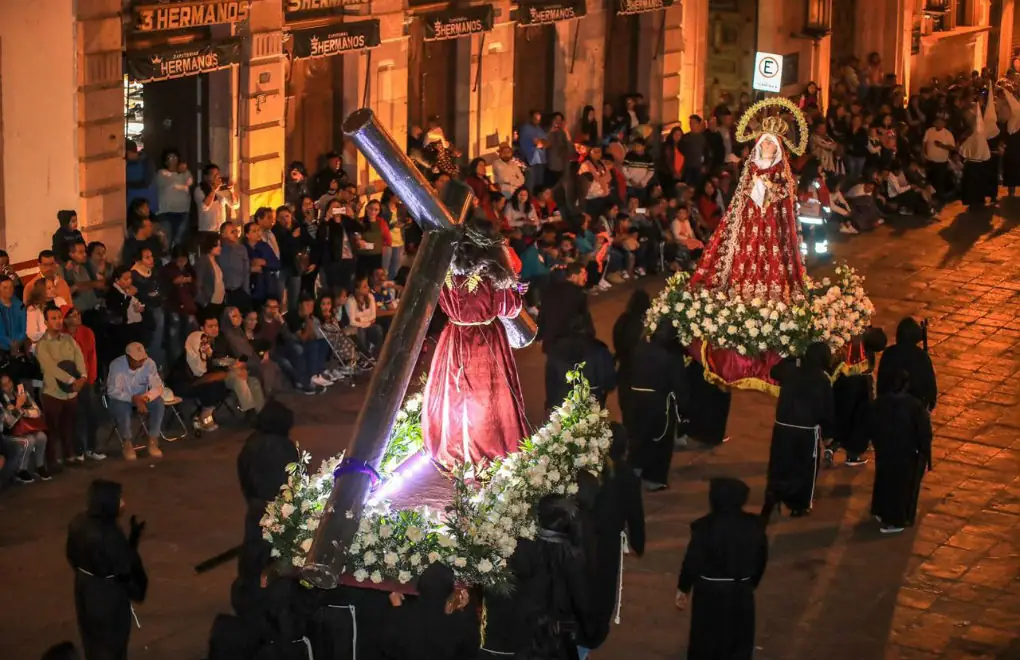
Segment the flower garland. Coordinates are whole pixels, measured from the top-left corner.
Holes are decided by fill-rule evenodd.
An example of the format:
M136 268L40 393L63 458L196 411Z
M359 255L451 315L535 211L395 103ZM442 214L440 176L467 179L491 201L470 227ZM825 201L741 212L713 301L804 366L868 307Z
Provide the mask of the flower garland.
M824 340L834 350L841 348L863 333L870 324L874 308L863 287L863 277L847 264L836 267L835 282L825 277L819 283L806 276L803 300L791 302L753 298L749 300L732 294L689 288L689 274L679 273L669 279L666 286L653 303L646 316L646 330L651 335L661 323L669 322L677 330L679 342L688 346L696 339L718 348L732 349L741 355L754 356L771 351L783 356L802 354L811 343Z
M605 460L612 438L606 411L600 408L579 370L567 374L573 388L564 403L553 411L549 421L535 435L521 442L520 451L493 461L477 475L473 484L456 477L454 501L444 514L424 506L395 511L387 500L365 508L344 569L360 582L378 583L389 581L405 584L416 578L429 563L440 562L451 567L461 582L489 586L505 585L510 578L506 563L516 548L517 538L534 538L537 532L533 509L542 496L552 493L576 493L579 471L599 472ZM303 453L301 461L288 467L289 478L275 502L270 503L262 520L263 537L273 545L272 555L292 566L302 567L332 485L332 471L343 456L328 460L315 475L307 476L308 455ZM397 426L408 436L413 414L420 424L421 398L411 397ZM389 447L386 454L395 460L405 449L391 453Z

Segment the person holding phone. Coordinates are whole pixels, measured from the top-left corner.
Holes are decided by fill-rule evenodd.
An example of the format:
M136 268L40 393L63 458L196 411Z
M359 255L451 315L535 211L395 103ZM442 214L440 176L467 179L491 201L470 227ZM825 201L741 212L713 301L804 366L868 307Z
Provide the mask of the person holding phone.
M316 240L320 256L318 262L323 270L327 285L333 290L341 288L352 290L357 267L357 251L361 248L360 225L354 218L346 214L341 200L335 198L327 204L316 233Z
M203 170L203 180L196 188L194 192L195 201L198 208L198 231L203 232L218 232L220 227L227 219L227 209L236 210L240 208L240 202L230 181L221 177L219 166L209 163Z

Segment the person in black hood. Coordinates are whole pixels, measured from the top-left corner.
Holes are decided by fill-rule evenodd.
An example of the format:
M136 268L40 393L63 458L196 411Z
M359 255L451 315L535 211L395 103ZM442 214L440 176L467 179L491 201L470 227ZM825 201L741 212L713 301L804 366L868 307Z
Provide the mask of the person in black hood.
M567 380L567 373L583 363L581 370L600 406L605 407L608 396L617 386L617 376L612 354L607 346L594 335L594 330L583 318L574 316L570 321L571 333L561 337L547 347L546 375L546 406L548 410L560 405L569 394L572 386Z
M688 596L693 591L693 602L687 658L691 660L750 660L754 654L755 624L754 592L764 575L768 558L768 542L764 525L758 517L743 510L748 498L749 488L743 481L732 478L712 478L709 491L710 513L691 524L691 534L678 580L676 604L680 610L686 607Z
M432 562L417 580L417 597L397 609L393 614L383 641L382 657L388 660L468 660L474 657L480 647L478 621L473 611L465 610L467 603L466 592L455 589L455 577L452 569L442 564Z
M874 383L872 371L874 367L877 353L885 349L887 338L882 328L869 328L865 333L860 343L856 343L849 348L851 356L863 354L865 368L864 372L839 375L833 383L834 412L835 416L834 422L833 441L825 451L825 461L828 466L833 464L834 452L841 448L846 452L845 465L853 467L865 465L869 460L864 455L868 448L870 438L868 429L869 411L874 398Z
M890 376L889 390L879 395L872 406L869 428L875 450L876 463L872 497L871 512L882 524L881 533L898 533L914 523L923 474L931 469L931 458L933 433L930 417L921 401L910 393L910 376L904 369Z
M826 371L832 355L826 343L817 342L809 345L802 358L788 357L772 368L770 375L780 386L770 449L765 500L761 515L767 525L774 509L781 504L787 505L794 517L807 515L812 507L819 460L819 444L823 438L831 438L835 414L831 382Z
M607 638L613 619L619 624L622 577L622 555L628 548L641 558L645 547L645 523L640 480L634 473L627 459L627 438L623 424L611 423L613 438L609 457L602 472L590 519L594 542L587 558L589 570L591 574L593 622L592 636L580 639L582 646L589 649L598 648Z
M75 210L60 210L57 214L59 227L52 237L52 249L57 257L58 264L62 266L70 260L70 247L78 241L84 242L84 238L78 227L78 219Z
M920 345L923 338L922 326L912 317L905 317L898 325L896 333L896 343L884 351L878 368L876 389L879 396L893 392L895 379L892 375L905 370L909 376L909 393L919 400L929 411L933 410L937 402L938 392L936 377L930 357Z
M645 331L645 317L651 304L650 295L643 289L637 289L632 293L625 310L614 324L612 338L618 372L618 396L620 407L626 416L629 412L628 397L630 393L631 372L634 353L639 343L643 340ZM624 425L632 423L624 416Z
M629 453L637 457L642 479L650 492L666 489L679 420L688 412L690 400L690 391L684 363L683 348L677 339L675 328L668 324L658 326L651 340L639 342L633 353L633 364L630 376L631 393L627 398L628 411L624 416L633 426L627 429L630 440L637 446L632 446Z
M66 548L66 555L75 577L74 595L78 625L86 660L123 660L127 658L127 650L133 615L132 602L143 602L147 588L147 577L137 548L145 524L131 517L129 535L125 535L117 522L124 505L121 496L122 488L119 483L97 479L90 484L88 495L88 508L73 519L69 527Z

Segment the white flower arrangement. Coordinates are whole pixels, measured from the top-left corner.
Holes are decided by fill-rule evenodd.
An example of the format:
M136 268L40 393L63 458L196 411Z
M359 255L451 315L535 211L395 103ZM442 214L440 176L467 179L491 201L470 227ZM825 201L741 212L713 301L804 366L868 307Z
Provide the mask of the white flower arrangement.
M662 323L670 323L677 331L679 342L688 346L697 338L714 347L734 350L741 355L755 356L772 350L781 356L802 354L809 344L823 340L835 351L865 333L875 309L863 288L864 278L848 265L842 264L835 270L835 283L826 278L819 283L805 277L804 300L789 303L755 298L749 301L736 296L689 287L689 276L683 272L671 277L648 311L645 322L646 331L651 335Z
M461 582L494 587L508 582L507 561L516 548L518 538L534 538L538 531L533 508L544 495L555 493L576 494L579 471L598 472L613 441L606 410L601 409L580 372L570 372L567 380L574 386L564 403L553 411L548 422L532 437L522 440L519 451L496 460L478 472L472 484L456 477L454 501L444 515L425 506L397 511L385 500L364 509L357 534L348 552L345 570L360 582L379 583L386 580L404 584L416 578L431 563L439 561L451 567ZM273 544L273 555L294 566L302 567L334 480L332 474L342 455L326 462L317 474L310 477L304 472L309 458L305 453L299 463L288 466L289 480L262 519L263 537ZM421 400L413 398L405 405L420 410Z

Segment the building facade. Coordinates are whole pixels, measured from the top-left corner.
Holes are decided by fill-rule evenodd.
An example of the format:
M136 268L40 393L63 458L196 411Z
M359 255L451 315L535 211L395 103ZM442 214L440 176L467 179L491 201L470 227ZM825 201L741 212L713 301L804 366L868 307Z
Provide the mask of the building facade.
M378 188L378 177L342 137L342 119L356 108L369 105L399 141L434 116L466 158L492 155L532 110L563 112L573 130L585 105L601 117L603 105L633 92L643 95L653 124L669 127L715 104L722 93L748 93L756 50L784 54L783 94L793 94L811 80L826 94L833 66L852 54L880 53L886 69L914 89L932 78L989 66L1004 70L1014 58L1014 0L516 0L438 2L428 0L36 0L0 4L0 242L15 262L30 262L51 240L57 209L74 208L89 240L102 240L115 249L123 239L128 194L137 183L127 180L124 157L128 139L140 145L152 168L159 167L164 149L178 150L198 182L202 166L213 162L237 185L244 219L259 207L280 205L289 164L298 160L313 172L326 151L341 151L348 174L368 193Z

